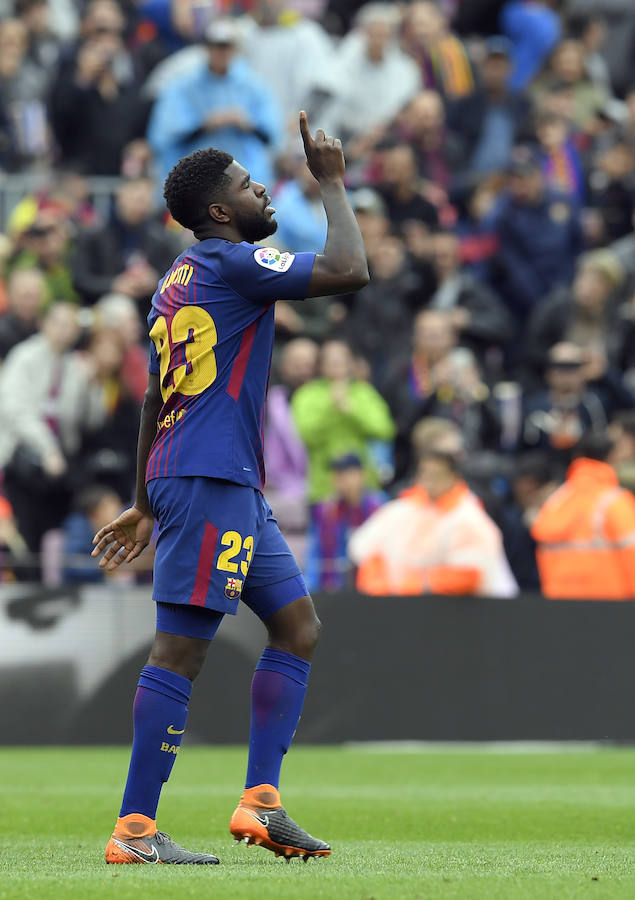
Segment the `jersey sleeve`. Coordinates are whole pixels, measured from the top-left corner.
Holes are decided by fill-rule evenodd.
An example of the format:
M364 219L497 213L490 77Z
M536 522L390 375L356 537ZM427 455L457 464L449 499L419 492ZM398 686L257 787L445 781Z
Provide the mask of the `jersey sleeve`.
M160 365L158 356L154 342L150 339L149 358L149 373L156 375L160 373Z
M278 300L298 300L306 297L316 253L302 253L294 254L269 247L257 247L251 244L241 243L232 246L223 254L222 273L223 280L234 290L247 300L265 304Z

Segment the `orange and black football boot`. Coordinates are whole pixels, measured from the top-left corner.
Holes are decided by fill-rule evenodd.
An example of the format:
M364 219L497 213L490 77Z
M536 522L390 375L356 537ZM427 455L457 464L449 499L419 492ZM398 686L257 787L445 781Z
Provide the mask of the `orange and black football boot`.
M288 862L292 857L301 857L305 862L311 857L325 857L330 855L331 849L328 844L311 836L288 816L281 804L279 792L273 785L263 784L245 790L238 806L231 817L230 830L237 843L243 841L249 845L258 845L274 852L276 856L284 856Z
M202 865L214 865L219 863L219 859L211 854L191 852L178 845L166 834L157 830L155 821L144 815L133 813L118 819L113 833L105 849L105 856L107 864L166 864L185 865L189 864Z

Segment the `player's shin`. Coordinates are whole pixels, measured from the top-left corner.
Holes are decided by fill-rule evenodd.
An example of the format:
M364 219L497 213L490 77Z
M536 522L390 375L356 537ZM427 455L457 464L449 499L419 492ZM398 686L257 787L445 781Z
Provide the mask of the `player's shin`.
M187 705L191 692L191 681L183 676L156 666L146 665L141 673L133 708L134 736L129 771L118 824L130 831L131 822L136 814L148 833L156 829L155 818L162 786L169 778L185 730L188 710Z
M252 712L246 789L262 784L278 787L282 760L292 741L302 711L310 669L310 662L285 651L266 648L255 671L252 686Z

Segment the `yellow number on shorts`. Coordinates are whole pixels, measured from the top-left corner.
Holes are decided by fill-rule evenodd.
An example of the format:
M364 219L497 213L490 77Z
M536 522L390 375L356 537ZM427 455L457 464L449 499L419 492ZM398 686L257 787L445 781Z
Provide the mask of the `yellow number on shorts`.
M254 542L253 536L249 535L244 538L236 531L226 531L221 538L221 545L229 548L221 552L218 559L217 566L219 570L235 573L238 571L238 563L233 561L243 549L246 554L246 560L240 560L240 568L243 576L247 575L253 554Z
M217 330L213 320L206 310L196 306L184 306L179 309L172 320L169 339L166 319L162 316L156 320L150 332L150 337L153 341L159 358L161 392L165 403L174 391L189 396L200 394L213 383L217 375L217 364L213 348L217 345ZM186 363L172 369L170 383L167 379L172 351L178 344L185 344Z
M246 552L246 560L242 560L240 564L243 576L246 576L251 562L253 551L254 541L252 536L246 536L243 543L243 548Z
M221 545L228 547L228 549L221 552L218 559L217 569L234 573L238 572L238 564L232 561L240 552L242 548L242 537L237 531L226 531L221 538Z

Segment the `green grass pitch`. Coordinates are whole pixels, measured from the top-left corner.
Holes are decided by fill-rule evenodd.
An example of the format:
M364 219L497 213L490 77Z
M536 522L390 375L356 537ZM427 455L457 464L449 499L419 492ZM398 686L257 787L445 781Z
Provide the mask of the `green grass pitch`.
M156 900L190 898L281 900L410 900L555 898L635 898L635 754L633 750L497 752L450 748L405 753L369 748L294 748L283 767L283 799L290 814L311 832L330 841L334 851L330 859L286 862L265 851L232 843L227 822L239 795L245 762L245 748L184 747L162 800L158 825L187 847L214 850L222 859L219 867L105 866L102 853L118 808L128 755L127 748L0 748L0 898L51 898Z

